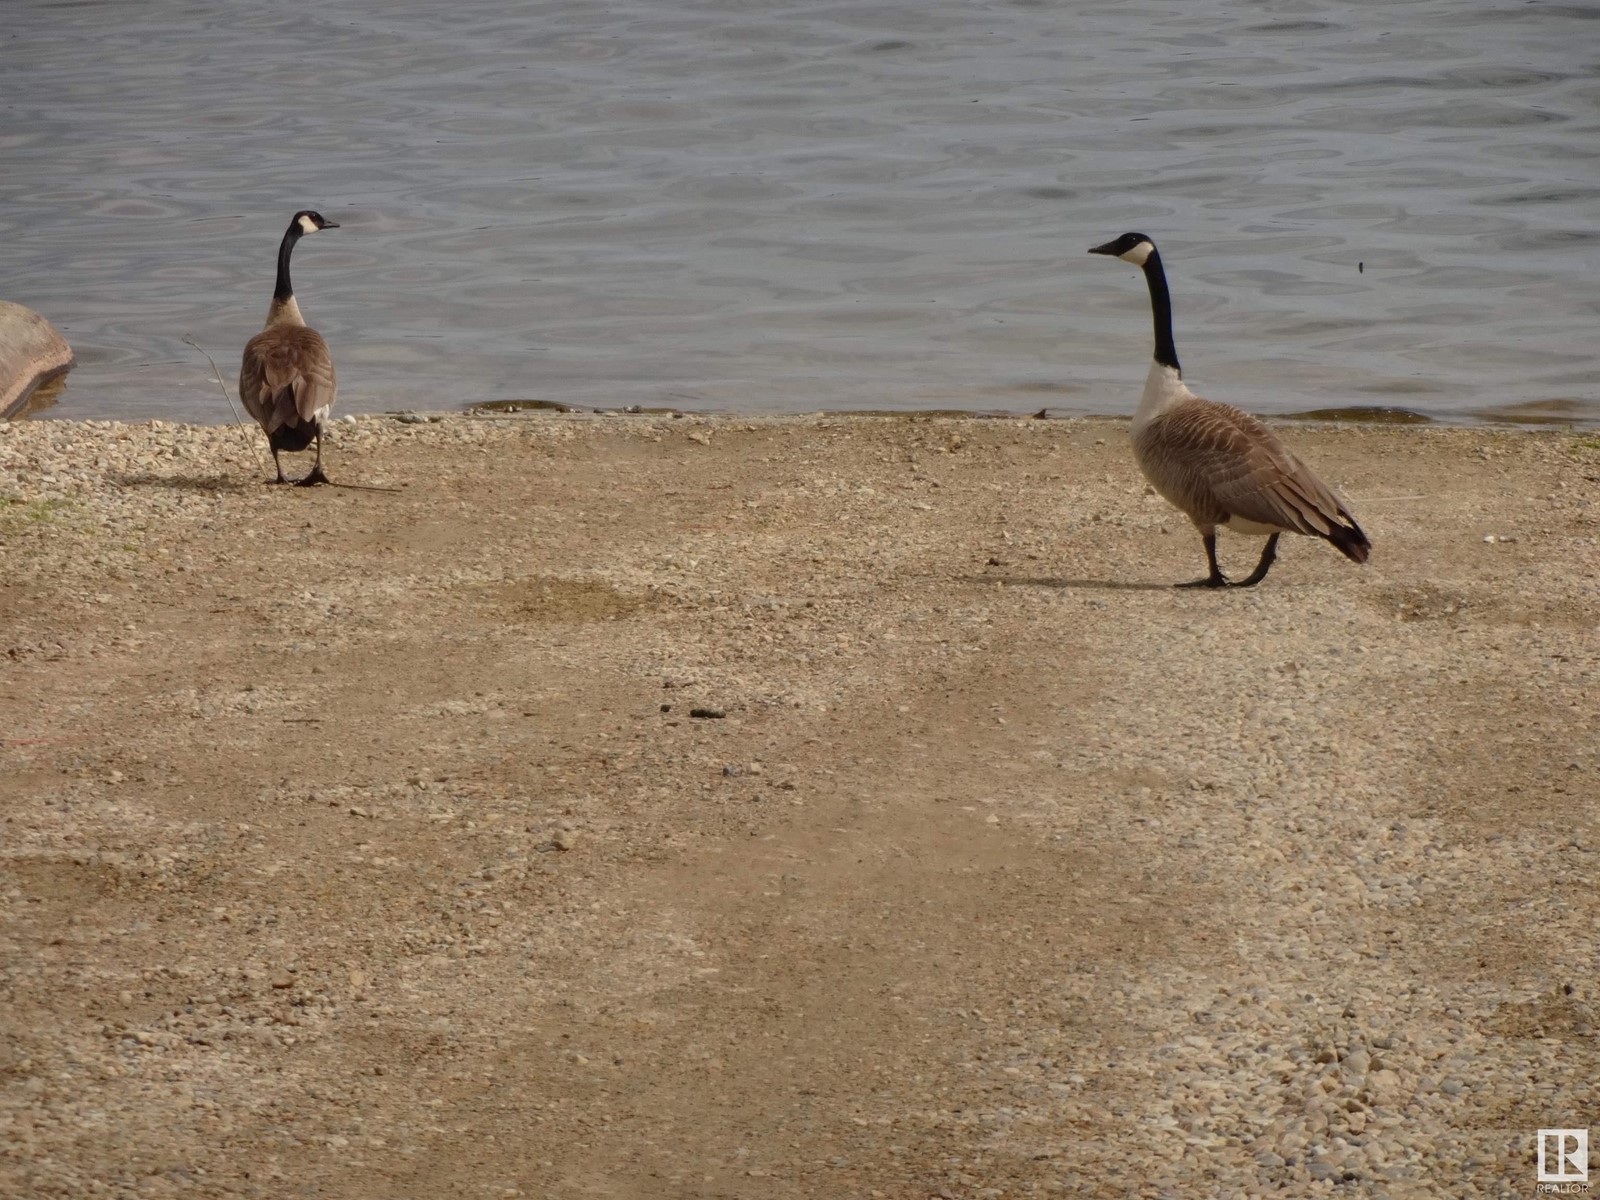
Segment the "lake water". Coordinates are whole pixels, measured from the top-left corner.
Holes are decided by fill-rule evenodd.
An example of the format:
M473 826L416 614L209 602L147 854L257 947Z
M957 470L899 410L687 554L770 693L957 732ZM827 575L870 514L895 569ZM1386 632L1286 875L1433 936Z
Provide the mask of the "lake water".
M1129 413L1151 353L1147 297L1137 269L1084 251L1132 227L1157 239L1173 282L1179 352L1195 389L1267 413L1361 405L1398 405L1438 416L1600 421L1600 5L1556 3L1152 0L581 0L322 0L314 5L245 4L234 0L5 0L0 55L0 295L43 311L72 341L80 361L53 416L230 420L194 338L217 358L232 389L240 350L266 314L278 240L294 209L314 207L343 227L301 242L293 273L303 308L335 350L342 411L453 407L498 398L753 412L917 408Z

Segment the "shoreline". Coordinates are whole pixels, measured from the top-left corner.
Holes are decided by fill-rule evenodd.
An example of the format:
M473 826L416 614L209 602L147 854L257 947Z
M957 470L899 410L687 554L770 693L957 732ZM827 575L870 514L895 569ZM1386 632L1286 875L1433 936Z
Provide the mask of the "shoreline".
M1595 1113L1600 842L1600 447L1593 435L1435 426L1286 425L1289 445L1348 499L1376 547L1363 568L1309 538L1286 538L1271 577L1247 593L1174 590L1203 564L1199 536L1143 484L1118 418L614 417L580 413L335 422L323 458L334 481L392 490L275 488L259 430L46 419L0 426L0 1110L0 1192L46 1196L333 1194L360 1200L451 1195L701 1197L1302 1194L1342 1182L1393 1197L1531 1190L1536 1129L1583 1127ZM1257 541L1223 535L1225 568L1255 560Z
M536 399L509 399L469 402L451 409L390 409L337 414L335 423L353 415L366 419L394 419L410 414L459 418L503 415L583 414L740 420L842 418L1009 420L1129 420L1137 396L1133 396L1123 411L1085 412L1050 404L1022 409L969 409L947 406L909 408L789 410L763 413L729 410L631 404L612 407ZM1297 427L1318 423L1472 429L1509 429L1582 434L1600 432L1600 401L1554 399L1435 414L1401 404L1370 403L1277 412L1250 411L1265 421ZM153 419L176 425L196 422L162 417L75 416L62 414L55 407L65 389L65 373L54 378L45 406L12 416L12 420L103 422L138 425ZM204 425L242 423L236 411L226 420L198 423Z

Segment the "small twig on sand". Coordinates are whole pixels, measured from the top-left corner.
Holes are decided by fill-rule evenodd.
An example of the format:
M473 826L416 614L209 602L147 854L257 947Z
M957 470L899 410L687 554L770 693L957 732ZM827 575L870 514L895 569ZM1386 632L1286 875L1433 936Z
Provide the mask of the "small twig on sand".
M404 488L391 486L355 484L329 481L326 486L357 490L392 493L401 493Z
M185 335L181 340L190 345L205 356L212 367L214 375L233 414L238 425L246 432L248 445L259 470L264 473L265 469L256 447L254 438L250 434L240 415L213 359L192 337Z

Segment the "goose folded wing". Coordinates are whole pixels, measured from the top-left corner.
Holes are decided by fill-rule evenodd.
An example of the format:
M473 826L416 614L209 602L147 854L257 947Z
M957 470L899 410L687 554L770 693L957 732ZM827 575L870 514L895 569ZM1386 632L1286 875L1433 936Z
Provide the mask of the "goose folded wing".
M258 351L257 343L253 339L246 349L241 366L238 384L238 394L245 409L257 423L265 426L270 418L272 394L268 386L264 362Z
M1322 482L1259 420L1231 406L1207 402L1192 407L1186 430L1195 471L1203 476L1214 502L1231 517L1305 534L1326 536L1342 513L1342 506Z
M332 359L324 346L321 354L310 358L302 366L299 383L295 390L295 400L300 419L304 422L319 422L331 409L336 393L336 374Z
M332 360L321 337L308 328L280 330L281 336L269 340L259 350L261 393L269 408L269 432L280 426L316 423L331 408L336 390L336 376Z

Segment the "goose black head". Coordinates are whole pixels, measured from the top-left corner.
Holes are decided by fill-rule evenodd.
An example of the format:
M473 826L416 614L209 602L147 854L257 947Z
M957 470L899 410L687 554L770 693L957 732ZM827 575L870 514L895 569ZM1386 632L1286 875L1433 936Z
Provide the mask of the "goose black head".
M1146 235L1136 232L1129 232L1114 240L1090 249L1089 253L1113 256L1142 267L1156 249L1153 241Z
M324 229L339 228L337 223L327 220L320 214L311 210L301 210L292 218L291 227L301 235L313 233Z

